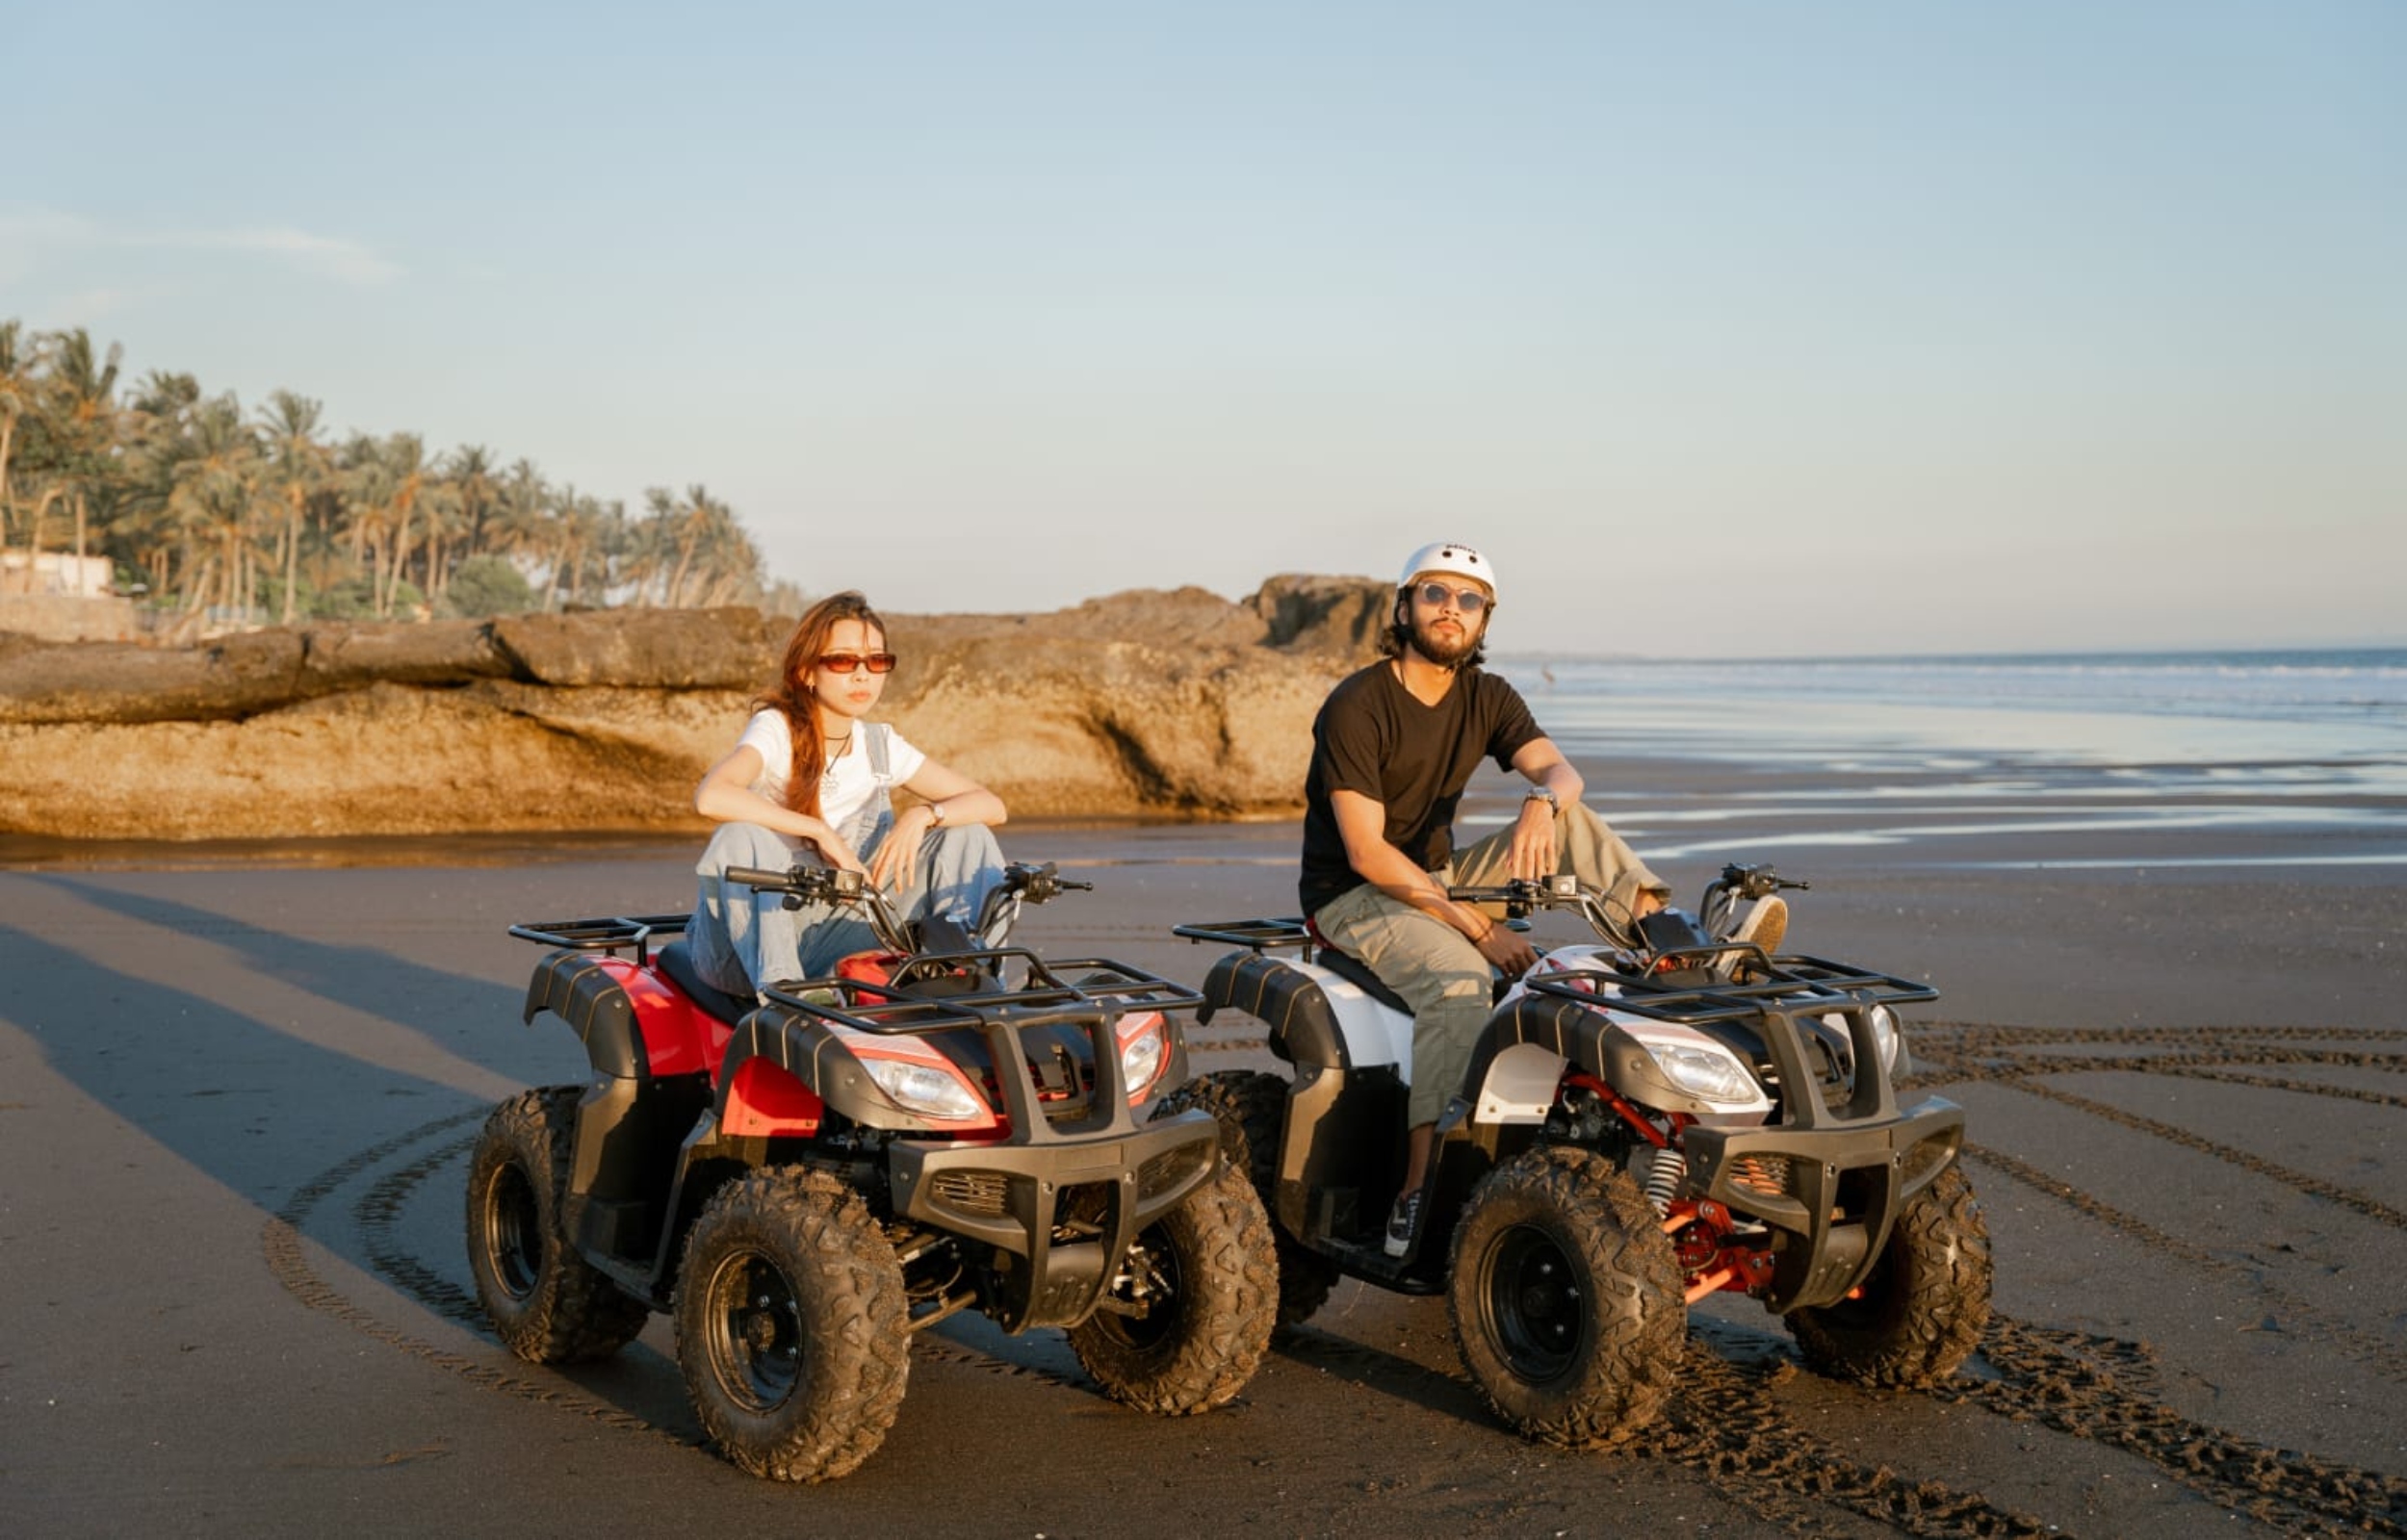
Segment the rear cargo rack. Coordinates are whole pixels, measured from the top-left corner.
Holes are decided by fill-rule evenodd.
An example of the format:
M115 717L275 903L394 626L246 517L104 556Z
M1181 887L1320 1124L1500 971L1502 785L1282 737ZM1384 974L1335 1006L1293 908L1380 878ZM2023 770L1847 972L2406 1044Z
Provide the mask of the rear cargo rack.
M691 916L687 913L623 916L513 924L507 932L513 937L558 949L614 954L633 948L638 965L649 965L654 936L683 934Z
M1173 935L1198 942L1207 941L1242 947L1261 954L1293 946L1305 953L1307 962L1318 944L1307 919L1302 916L1280 916L1174 926Z
M904 1035L1001 1025L1018 1028L1094 1021L1132 1010L1165 1012L1194 1008L1203 1002L1199 990L1104 958L1048 962L1021 947L915 956L898 964L886 984L843 977L782 981L762 987L766 999L827 1024L878 1035ZM908 992L940 980L1001 976L1006 962L1025 967L1025 981L1018 988L974 988L941 995Z

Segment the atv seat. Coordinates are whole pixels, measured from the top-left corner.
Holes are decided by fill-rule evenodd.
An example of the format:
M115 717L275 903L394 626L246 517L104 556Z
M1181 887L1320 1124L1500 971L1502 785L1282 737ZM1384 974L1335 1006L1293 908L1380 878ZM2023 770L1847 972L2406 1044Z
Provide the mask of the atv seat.
M1359 987L1380 1003L1409 1017L1413 1014L1412 1008L1391 988L1379 979L1369 966L1358 959L1334 947L1314 926L1310 933L1318 949L1314 962Z
M721 990L703 979L694 965L687 943L682 939L660 946L653 954L658 968L698 1006L715 1018L730 1025L736 1025L760 1007L757 999Z
M1320 930L1316 924L1307 919L1305 924L1315 952L1313 961L1361 988L1377 1001L1408 1016L1413 1015L1412 1008L1377 977L1367 964L1337 947ZM1500 1003L1515 980L1497 973L1491 985L1491 1004Z

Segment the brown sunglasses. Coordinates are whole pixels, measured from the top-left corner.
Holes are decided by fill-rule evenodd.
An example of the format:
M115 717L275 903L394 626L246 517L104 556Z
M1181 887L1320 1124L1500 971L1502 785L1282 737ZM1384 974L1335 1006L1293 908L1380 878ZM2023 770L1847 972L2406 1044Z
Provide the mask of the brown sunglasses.
M883 675L893 671L898 661L896 654L889 652L867 654L848 653L832 653L820 654L816 660L818 667L837 674L849 674L865 666L870 674Z

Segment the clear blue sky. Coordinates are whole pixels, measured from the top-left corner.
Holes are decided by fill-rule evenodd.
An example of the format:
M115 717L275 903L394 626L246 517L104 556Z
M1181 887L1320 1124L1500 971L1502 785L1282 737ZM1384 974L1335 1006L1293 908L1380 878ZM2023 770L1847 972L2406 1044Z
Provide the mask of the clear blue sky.
M2393 0L2147 4L1043 4L287 7L136 3L14 7L6 24L0 315L123 342L131 370L184 369L252 402L278 386L321 397L336 425L483 445L608 498L699 480L735 503L778 573L815 592L855 584L893 610L1048 608L1116 589L1195 582L1234 598L1280 571L1381 574L1430 537L1484 544L1504 578L1499 646L1691 654L2407 642L2407 7Z

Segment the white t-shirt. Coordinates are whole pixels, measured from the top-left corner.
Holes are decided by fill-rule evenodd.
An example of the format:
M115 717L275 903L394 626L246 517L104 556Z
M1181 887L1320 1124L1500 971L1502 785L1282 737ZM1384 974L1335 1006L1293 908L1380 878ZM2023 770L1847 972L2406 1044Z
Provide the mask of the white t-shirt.
M857 722L849 743L822 779L819 817L841 832L870 801L879 786L866 751L866 731L871 724ZM750 789L783 807L792 759L792 739L787 718L780 710L763 709L751 716L739 739L739 746L752 746L763 757L764 770ZM926 756L886 727L889 740L888 784L906 783L926 763ZM786 836L790 847L800 842Z

